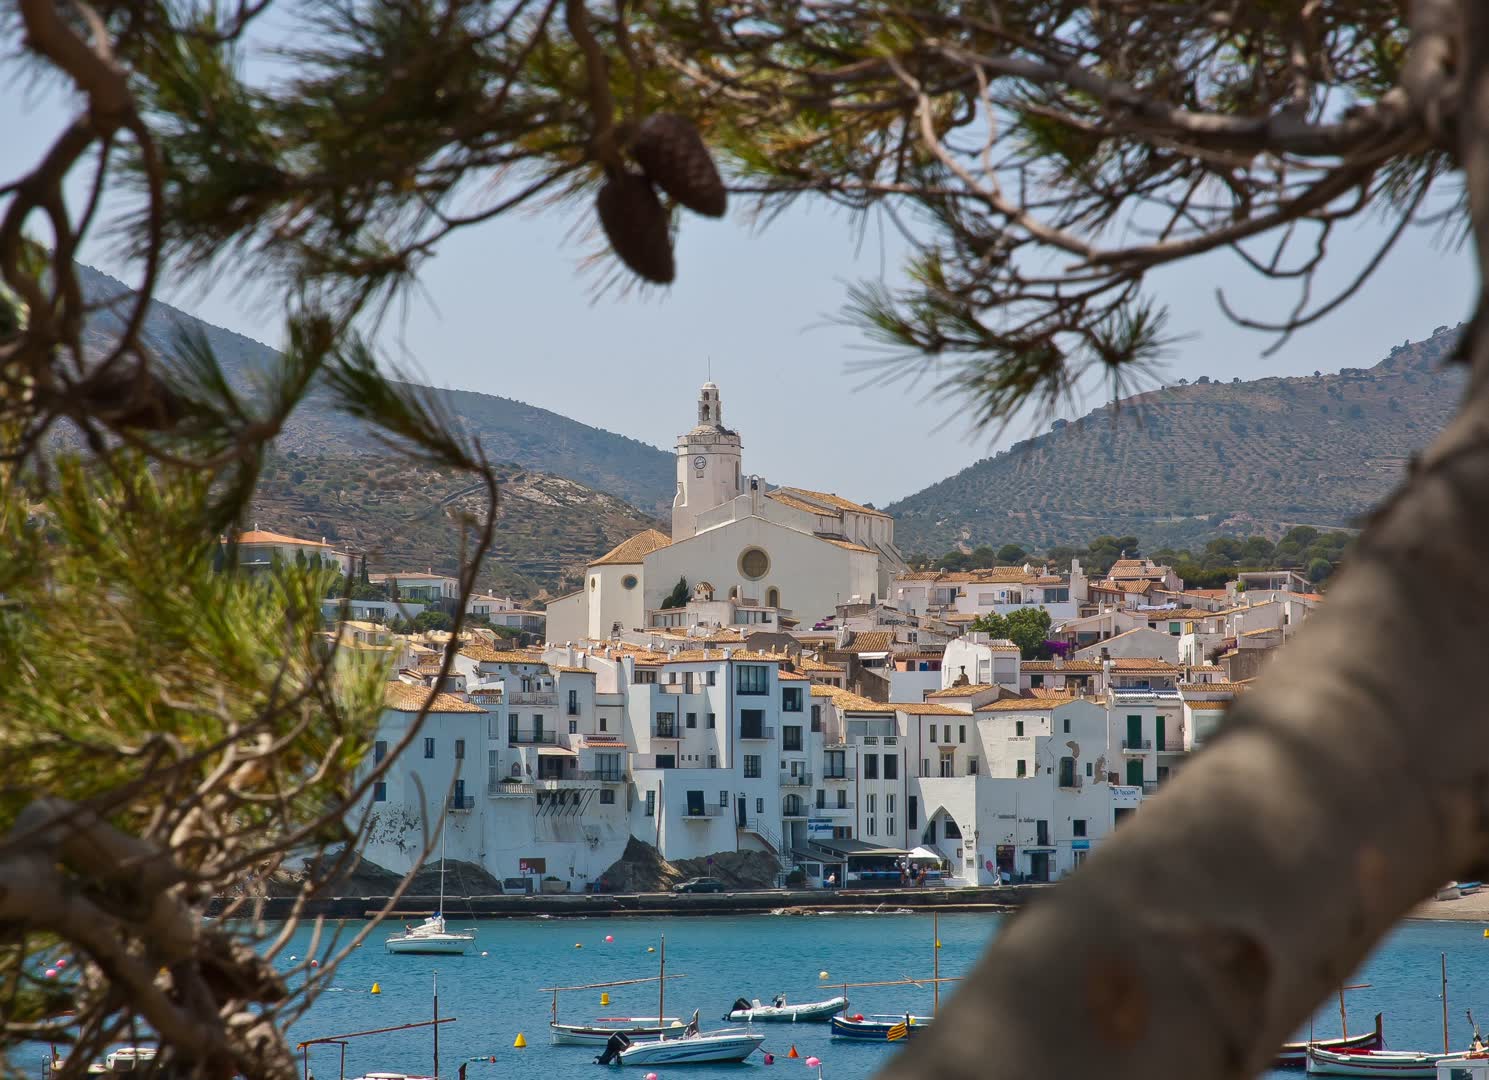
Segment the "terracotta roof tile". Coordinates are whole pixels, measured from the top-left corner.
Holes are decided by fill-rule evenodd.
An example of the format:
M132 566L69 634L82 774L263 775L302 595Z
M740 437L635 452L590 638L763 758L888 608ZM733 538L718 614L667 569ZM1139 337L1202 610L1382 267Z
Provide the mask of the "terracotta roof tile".
M493 663L543 665L541 655L527 652L498 650L481 642L467 642L460 647L460 654L479 663Z
M932 699L941 698L951 698L970 697L997 688L989 684L968 684L948 687L931 693L928 697Z
M1051 660L1021 661L1020 668L1021 672L1031 672L1040 673L1051 672L1056 673L1067 672L1079 674L1098 672L1102 671L1102 666L1099 661L1089 660L1068 660L1061 666L1057 667L1055 662Z
M887 518L888 514L851 501L831 493L825 493L797 487L787 487L775 490L785 492L789 496L821 504L834 510Z
M893 644L893 631L866 631L855 633L848 645L842 647L841 651L854 653L875 652L888 652Z
M885 703L877 702L846 690L834 687L814 687L813 692L814 696L818 696L816 692L819 688L828 692L825 696L831 697L834 703L841 711L852 712L892 713L896 707Z
M795 672L783 670L779 672L778 678L783 681L809 681L808 676Z
M845 540L822 536L817 536L816 538L826 543L848 550L872 554L877 554L873 549Z
M952 715L965 717L970 714L965 710L930 702L922 702L920 703L891 703L891 708L909 715L933 715L937 716Z
M979 707L976 712L1031 711L1041 711L1051 709L1078 700L1072 695L1060 696L1022 697L1001 699Z
M634 535L615 547L605 554L589 563L588 566L609 565L628 565L641 563L646 555L671 545L671 538L655 529L647 529Z
M1219 682L1215 683L1181 683L1177 685L1182 694L1197 693L1224 693L1231 694L1242 693L1250 688L1245 684L1240 682Z
M426 687L397 682L385 683L384 707L394 711L418 713L430 698L431 690ZM481 713L487 711L447 692L434 695L429 708L430 713Z
M262 530L255 529L239 534L236 539L239 544L289 544L329 549L330 545L322 541L309 540Z

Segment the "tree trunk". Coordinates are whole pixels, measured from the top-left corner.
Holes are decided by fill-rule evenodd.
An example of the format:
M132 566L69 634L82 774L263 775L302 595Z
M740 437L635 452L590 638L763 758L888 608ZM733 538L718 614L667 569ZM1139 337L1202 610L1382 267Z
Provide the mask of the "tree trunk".
M927 1034L883 1071L888 1079L976 1077L1231 1078L1264 1070L1280 1045L1411 907L1453 877L1478 877L1489 846L1489 726L1474 678L1483 669L1489 616L1489 574L1483 540L1489 531L1489 328L1482 302L1463 346L1474 371L1460 412L1363 534L1328 601L1235 708L1223 734L1049 898L1014 918ZM1483 279L1489 232L1489 11L1467 3L1458 134ZM1469 1032L1459 1031L1452 1044L1466 1048Z

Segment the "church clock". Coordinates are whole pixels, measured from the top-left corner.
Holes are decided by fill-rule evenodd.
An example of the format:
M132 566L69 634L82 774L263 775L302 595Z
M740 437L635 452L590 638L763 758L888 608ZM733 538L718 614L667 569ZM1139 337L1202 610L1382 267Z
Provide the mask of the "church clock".
M700 472L704 470L707 462L706 456L699 455L694 457L693 462L694 469Z

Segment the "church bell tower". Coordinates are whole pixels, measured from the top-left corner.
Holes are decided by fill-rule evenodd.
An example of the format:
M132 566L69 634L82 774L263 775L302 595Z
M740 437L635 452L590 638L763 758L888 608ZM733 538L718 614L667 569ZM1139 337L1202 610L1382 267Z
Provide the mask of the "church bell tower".
M672 537L675 542L696 535L696 523L699 515L739 495L742 491L741 442L738 433L723 426L719 389L711 380L701 387L697 404L698 418L697 425L677 439L677 489L674 501L672 521Z

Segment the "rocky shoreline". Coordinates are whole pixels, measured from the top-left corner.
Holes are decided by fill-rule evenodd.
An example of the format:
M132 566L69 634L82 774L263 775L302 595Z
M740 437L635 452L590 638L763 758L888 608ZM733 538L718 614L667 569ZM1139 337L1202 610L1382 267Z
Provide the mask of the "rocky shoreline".
M880 890L750 890L705 894L649 893L445 896L444 912L451 920L548 917L617 917L668 914L688 916L731 914L771 914L806 917L824 914L892 913L900 911L1011 912L1034 900L1049 885L1018 885L993 887L884 889ZM387 896L329 896L311 900L305 905L301 916L356 920L375 916L388 902ZM436 895L403 895L387 917L396 920L432 915L439 902ZM275 920L289 916L296 901L283 895L257 898L252 907L260 918ZM206 914L216 916L224 910L230 898L216 898Z

